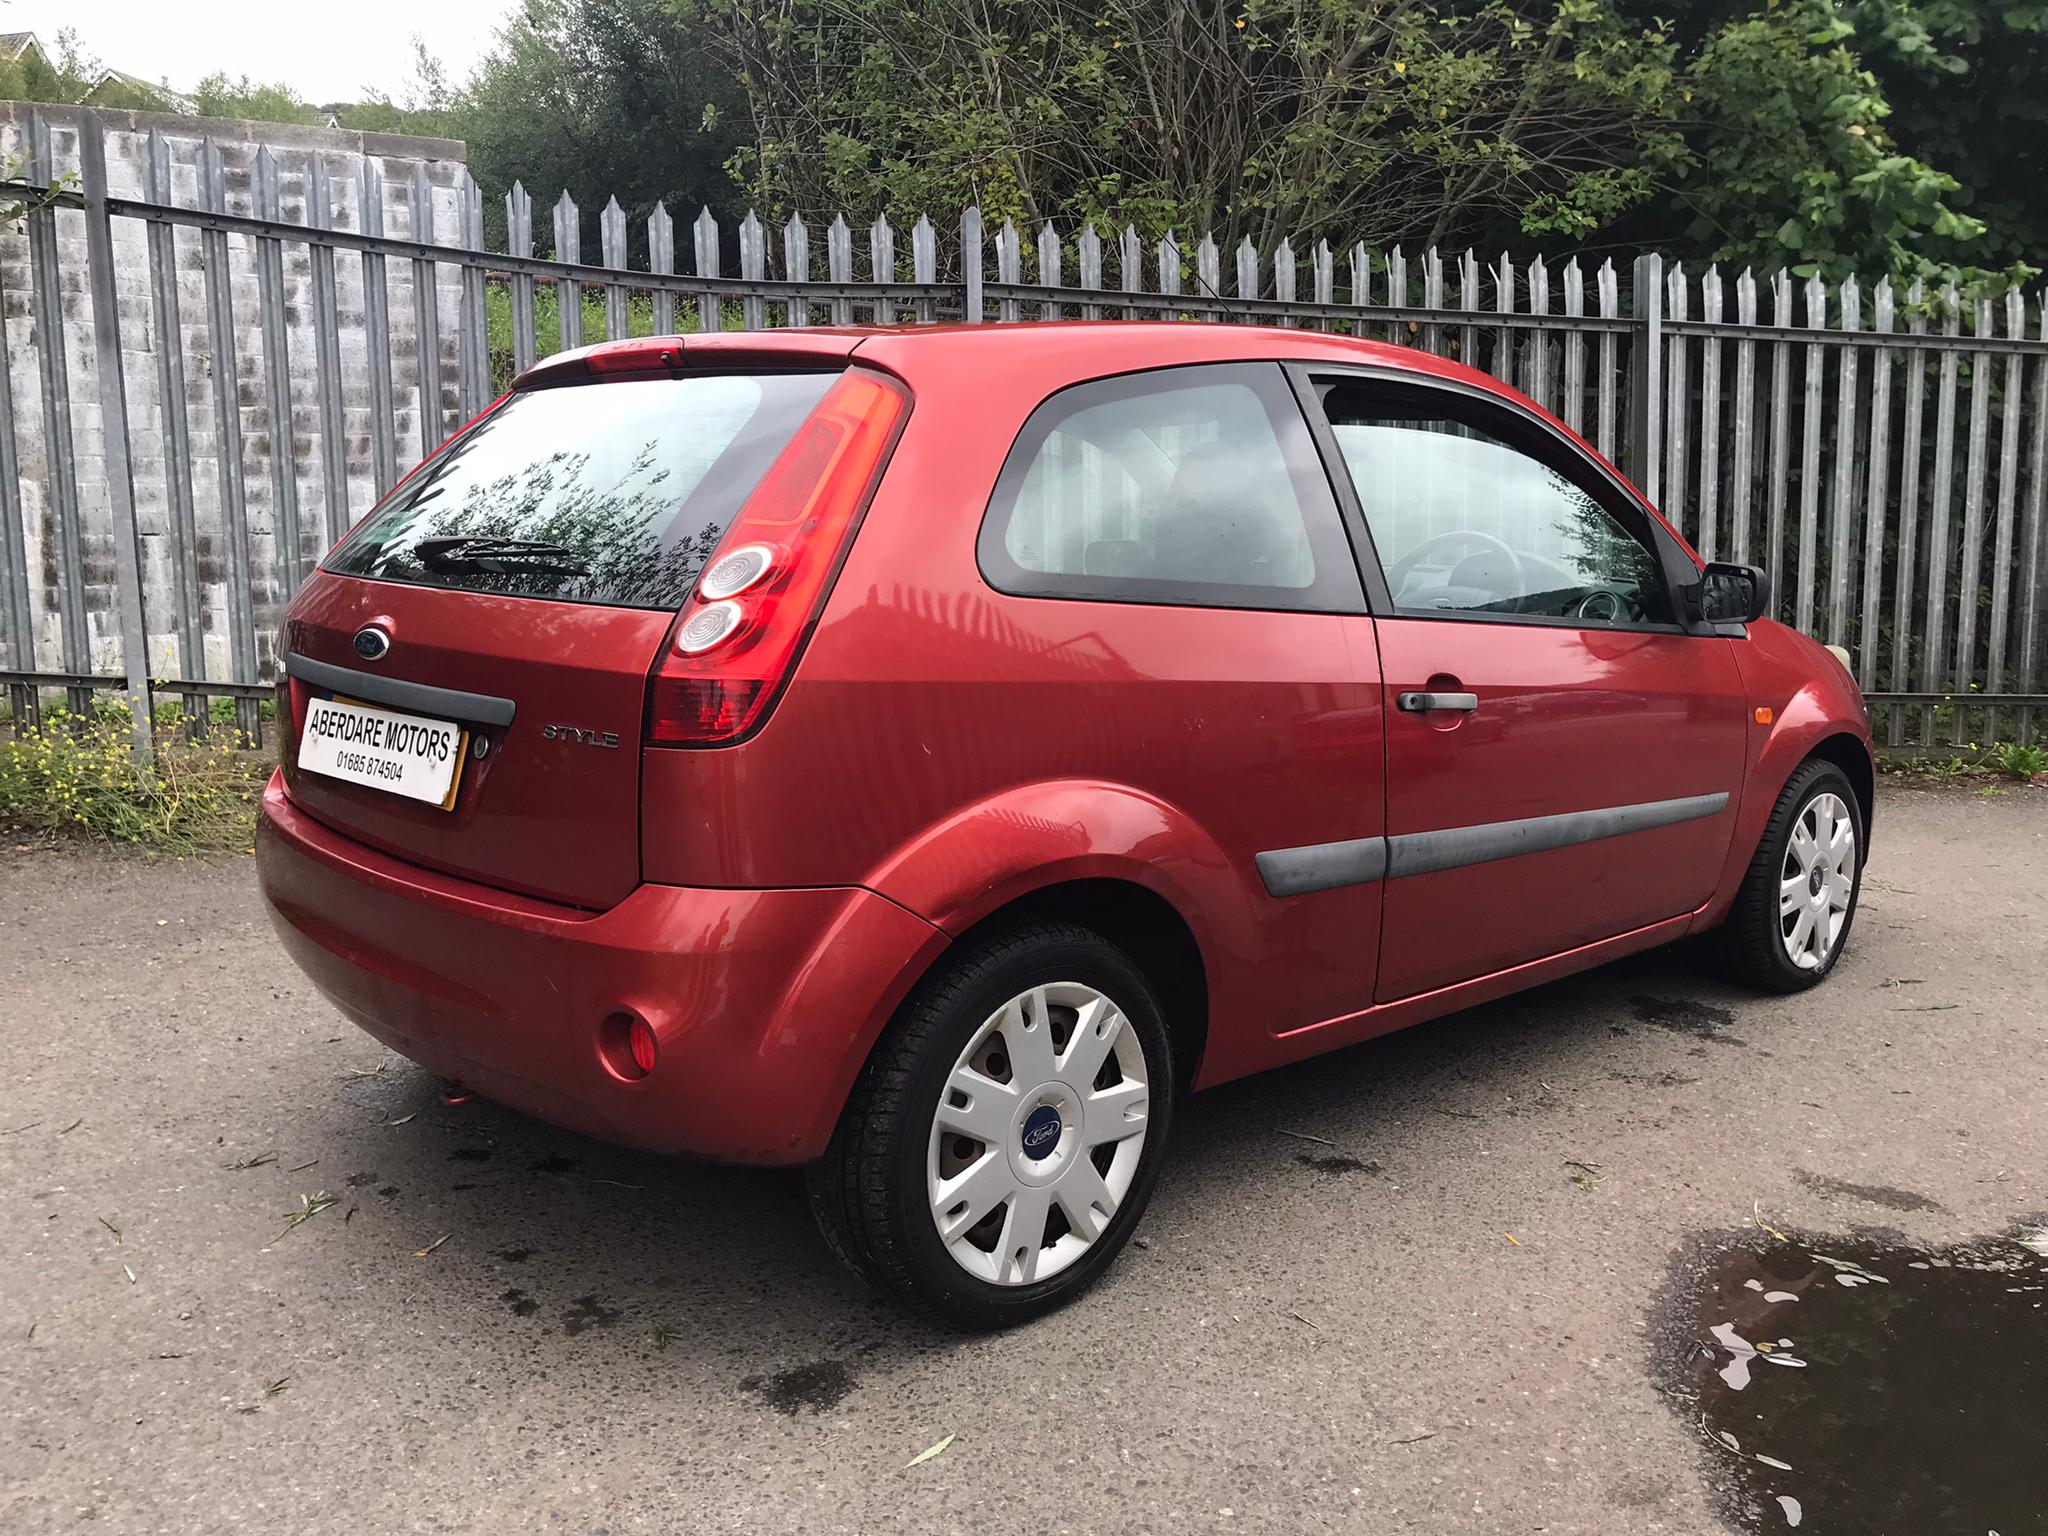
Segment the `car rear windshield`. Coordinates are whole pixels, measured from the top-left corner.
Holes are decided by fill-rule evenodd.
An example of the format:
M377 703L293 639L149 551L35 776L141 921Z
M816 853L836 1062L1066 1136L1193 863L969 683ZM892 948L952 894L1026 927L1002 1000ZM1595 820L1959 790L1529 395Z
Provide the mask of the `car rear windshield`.
M832 383L830 373L730 374L610 379L518 392L446 448L372 513L325 563L337 574L494 593L618 606L678 607L750 492Z

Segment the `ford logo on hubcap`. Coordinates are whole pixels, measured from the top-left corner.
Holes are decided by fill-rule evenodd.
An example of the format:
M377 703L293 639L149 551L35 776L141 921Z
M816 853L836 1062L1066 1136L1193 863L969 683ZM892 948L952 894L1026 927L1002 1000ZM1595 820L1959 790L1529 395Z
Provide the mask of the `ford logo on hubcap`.
M1062 1121L1057 1109L1049 1105L1040 1105L1025 1121L1021 1137L1021 1145L1026 1155L1034 1160L1041 1160L1050 1154L1058 1142L1062 1129Z
M367 661L381 660L390 650L391 639L387 631L377 625L367 625L357 631L353 639L353 649L360 658Z

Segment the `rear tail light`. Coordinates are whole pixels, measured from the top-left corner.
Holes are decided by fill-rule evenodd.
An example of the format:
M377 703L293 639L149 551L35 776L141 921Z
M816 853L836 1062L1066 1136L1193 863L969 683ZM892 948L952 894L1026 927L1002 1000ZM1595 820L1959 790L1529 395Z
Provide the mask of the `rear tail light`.
M734 597L756 584L774 565L775 551L766 544L751 544L722 555L704 571L697 585L697 594L707 600L714 601Z
M840 377L767 472L728 530L725 552L713 559L679 614L650 679L645 738L649 745L696 746L736 741L760 724L802 651L909 401L899 387L877 374L853 369Z
M679 654L693 656L709 651L735 634L745 621L745 611L739 604L728 601L698 606L675 632L674 649Z

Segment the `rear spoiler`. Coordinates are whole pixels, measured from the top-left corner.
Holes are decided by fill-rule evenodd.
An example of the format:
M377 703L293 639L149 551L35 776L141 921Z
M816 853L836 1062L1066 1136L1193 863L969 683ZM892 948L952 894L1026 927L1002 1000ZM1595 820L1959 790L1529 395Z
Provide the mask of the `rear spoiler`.
M784 368L805 362L844 363L867 338L866 331L783 330L641 337L609 341L548 356L520 374L511 386L517 391L591 378L637 373L676 373L710 367L745 367L749 362Z

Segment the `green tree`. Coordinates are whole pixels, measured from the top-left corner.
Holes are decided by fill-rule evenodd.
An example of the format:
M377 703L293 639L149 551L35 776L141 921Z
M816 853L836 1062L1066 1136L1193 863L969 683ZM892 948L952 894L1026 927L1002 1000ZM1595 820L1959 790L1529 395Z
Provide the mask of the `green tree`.
M83 44L75 29L66 28L57 32L47 52L39 48L25 53L23 57L0 61L0 98L35 102L74 104L80 101L105 72L103 65Z
M1688 256L1828 273L1980 271L2048 257L2047 127L2048 7L2039 0L1148 0L1028 0L1002 7L955 0L905 7L901 0L669 0L703 27L747 93L751 132L732 164L751 192L774 209L938 211L977 201L992 218L1131 221L1146 235L1211 228L1249 234L1268 250L1283 233L1345 241L1650 246Z
M410 77L398 99L376 92L361 102L337 104L325 110L334 111L341 127L357 131L462 138L468 126L460 91L449 81L445 68L428 50L422 38L416 35L411 39L412 63Z
M911 26L898 0L792 0L771 10L744 0L675 0L683 13L704 22L749 93L753 133L735 168L770 205L868 215L882 207L946 209L972 199L995 217L1128 220L1148 234L1232 226L1269 248L1284 233L1449 241L1506 233L1580 236L1650 195L1679 146L1663 119L1673 64L1660 24L1627 25L1599 0L1447 2L1443 0L1114 0L1039 0L998 8L967 0L921 5Z
M194 106L199 116L233 118L262 122L313 124L319 121L318 111L284 83L262 84L246 76L235 79L217 71L201 80L193 93Z
M1983 265L2048 264L2048 119L2048 6L2033 0L1872 0L1852 10L1868 63L1891 107L1890 132L1916 155L1951 172L1961 184L1949 200L1957 209L1984 221L1985 235L1972 246L1973 259Z
M595 257L597 219L607 199L615 195L628 215L634 249L644 257L644 218L657 200L665 200L678 225L685 225L705 203L724 216L732 213L736 189L725 168L745 124L744 96L730 74L706 53L702 37L657 0L525 0L454 102L451 124L467 142L469 163L484 191L487 222L494 239L503 235L503 193L518 179L535 199L536 240L545 247L553 224L547 207L566 189L583 214L585 257Z

